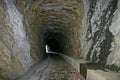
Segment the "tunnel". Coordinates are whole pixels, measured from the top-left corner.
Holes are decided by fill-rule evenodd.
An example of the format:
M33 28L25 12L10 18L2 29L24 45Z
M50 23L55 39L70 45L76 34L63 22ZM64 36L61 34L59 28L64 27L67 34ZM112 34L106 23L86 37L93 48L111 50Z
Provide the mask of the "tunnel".
M71 60L66 60L69 62L73 62L72 65L75 64L73 59L79 59L81 60L77 63L84 61L86 62L85 64L81 64L82 67L78 69L83 69L83 73L85 76L84 72L84 69L86 69L86 64L87 64L93 67L96 71L96 67L100 69L106 68L113 71L120 72L120 36L120 28L119 24L120 18L120 0L0 0L0 78L4 76L9 78L13 80L21 75L26 73L35 63L39 63L40 62L44 59L48 59L50 58L46 56L48 51L55 52L56 52L61 55L68 56L64 58L65 59L58 57L52 56L56 64L61 60L68 59L69 56ZM26 79L20 79L23 80L28 80ZM88 62L92 62L91 63L87 63ZM36 69L32 69L30 70L34 70ZM92 75L90 72L90 76ZM78 63L77 65L78 68ZM65 79L60 79L63 80ZM116 80L118 79L113 79Z
M40 57L45 53L45 45L48 45L52 51L59 52L63 54L65 54L74 57L79 57L81 56L80 51L80 43L78 35L79 37L80 35L80 26L82 22L83 8L80 6L83 6L83 2L76 1L76 0L70 2L68 1L62 2L58 3L56 3L60 1L53 1L47 0L49 1L32 1L32 6L37 6L35 7L30 7L29 13L26 12L26 14L30 14L32 16L26 15L27 18L28 16L31 21L27 22L28 26L27 25L27 30L30 36L31 41L30 39L32 45L36 47L36 50L31 50L34 51L30 54L32 55L35 55L34 52ZM28 21L27 19L26 17L26 21ZM34 36L35 35L37 36Z
M45 43L45 45L49 45L48 46L50 50L50 51L62 53L64 52L65 41L65 37L63 36L66 36L58 32L46 32L44 35L45 39L44 37Z

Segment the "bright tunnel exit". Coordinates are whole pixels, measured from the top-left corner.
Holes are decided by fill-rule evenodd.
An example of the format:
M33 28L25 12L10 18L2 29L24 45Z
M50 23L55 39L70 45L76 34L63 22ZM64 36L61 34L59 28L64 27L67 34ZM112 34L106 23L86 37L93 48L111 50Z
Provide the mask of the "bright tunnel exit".
M46 43L45 48L45 52L48 53L49 53L50 49L50 48Z

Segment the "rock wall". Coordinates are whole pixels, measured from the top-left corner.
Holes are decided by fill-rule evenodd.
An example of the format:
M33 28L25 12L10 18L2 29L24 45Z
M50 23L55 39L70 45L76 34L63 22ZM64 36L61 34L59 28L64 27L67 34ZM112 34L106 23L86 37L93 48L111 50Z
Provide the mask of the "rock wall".
M56 42L59 47L55 48L62 52L66 55L76 58L84 57L86 60L94 62L104 66L113 70L120 71L120 49L119 51L120 43L119 39L120 37L119 25L120 9L120 0L65 0L32 0L0 0L0 77L5 80L6 76L12 80L22 74L26 72L29 68L32 65L43 58L45 50L45 44L50 43L48 44ZM83 9L84 6L84 11Z
M81 36L82 38L80 39L82 47L82 52L84 56L85 59L91 61L95 62L108 67L109 68L113 70L119 71L120 69L120 55L119 48L120 44L119 43L120 33L119 28L120 28L119 21L119 13L120 15L119 8L120 4L119 3L120 1L118 0L83 0L84 4L85 15L83 21L83 25L81 33L82 34Z
M13 80L16 76L17 77L27 71L29 68L33 63L33 59L31 58L30 51L30 44L28 40L28 37L26 33L25 28L23 17L23 15L19 12L17 8L14 4L14 1L12 0L1 0L0 3L0 79L5 80L7 78L9 78Z

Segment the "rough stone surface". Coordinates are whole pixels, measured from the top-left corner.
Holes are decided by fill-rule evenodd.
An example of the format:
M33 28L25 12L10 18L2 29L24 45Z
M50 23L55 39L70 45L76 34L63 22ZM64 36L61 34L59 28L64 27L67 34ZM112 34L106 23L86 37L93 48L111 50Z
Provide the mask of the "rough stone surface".
M32 65L42 59L45 55L45 47L46 43L49 47L50 45L51 50L62 53L71 57L77 58L84 57L86 60L91 61L115 71L120 71L120 49L119 51L120 45L120 29L119 31L120 25L119 21L120 13L120 0L0 0L0 78L5 80L5 79L9 78L13 80L15 78L21 75L27 71L30 67Z
M30 54L29 45L29 43L28 43L26 35L25 35L23 23L21 18L22 16L16 8L14 4L13 5L13 1L9 0L2 0L0 2L0 70L1 68L0 73L0 79L4 80L6 79L8 80L8 78L13 79L18 76L22 74L27 71L27 70L32 64L32 60L29 54ZM8 4L8 1L9 1L10 4ZM12 13L10 12L11 10L12 12Z
M0 66L1 72L0 70L1 77L4 76L9 76L7 77L13 80L13 79L26 72L30 67L32 65L40 60L44 57L45 48L45 44L51 44L50 41L55 42L60 46L56 48L56 51L61 52L67 55L74 57L81 57L80 51L81 52L80 48L79 35L81 23L82 18L84 13L83 8L83 4L82 0L45 0L17 0L1 0L0 3Z
M80 39L81 43L82 52L85 59L89 61L94 61L92 62L99 63L101 65L106 66L112 70L119 71L120 69L120 61L119 44L119 5L120 7L119 3L120 1L118 0L106 0L108 1L102 0L84 0L84 7L85 15L83 21L83 25L81 33L82 34Z

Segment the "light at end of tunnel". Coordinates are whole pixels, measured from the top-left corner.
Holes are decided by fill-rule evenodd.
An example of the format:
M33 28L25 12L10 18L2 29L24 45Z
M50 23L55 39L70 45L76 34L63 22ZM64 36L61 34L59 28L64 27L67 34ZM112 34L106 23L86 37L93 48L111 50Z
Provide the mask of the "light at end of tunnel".
M46 54L47 53L49 53L50 49L51 48L47 45L45 45Z

